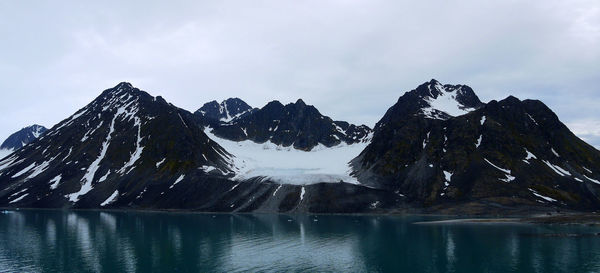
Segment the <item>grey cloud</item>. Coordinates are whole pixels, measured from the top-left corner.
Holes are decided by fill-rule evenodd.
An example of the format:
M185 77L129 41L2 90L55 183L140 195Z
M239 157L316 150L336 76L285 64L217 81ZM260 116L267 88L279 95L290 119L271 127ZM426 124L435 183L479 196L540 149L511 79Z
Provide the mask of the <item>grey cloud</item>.
M214 1L127 1L108 1L85 3L78 1L40 1L33 4L8 0L0 3L0 34L3 38L0 50L1 95L0 138L24 126L35 122L51 126L86 104L102 91L121 81L128 81L154 95L161 95L175 104L189 110L195 110L206 101L236 96L255 106L261 106L273 99L289 102L301 98L335 119L343 119L372 126L403 93L432 78L449 83L463 83L472 86L483 100L501 99L511 94L521 98L536 98L546 102L568 125L584 121L598 127L600 98L600 4L596 1L427 1L423 3L404 1ZM600 133L577 133L595 145L600 145Z

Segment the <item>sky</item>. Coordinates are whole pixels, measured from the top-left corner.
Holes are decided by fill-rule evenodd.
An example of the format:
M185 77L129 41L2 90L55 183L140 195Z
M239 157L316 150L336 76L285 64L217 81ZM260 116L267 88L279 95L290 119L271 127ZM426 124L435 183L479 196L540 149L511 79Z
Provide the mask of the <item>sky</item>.
M464 1L355 1L351 0L257 1L0 1L0 141L21 128L35 123L50 127L69 116L98 96L100 92L124 81L192 112L208 101L239 97L255 107L261 107L273 99L287 104L300 98L334 119L373 126L403 93L433 78L445 83L470 85L483 101L499 100L511 95L524 99L539 99L548 105L570 129L583 139L600 149L600 0L555 1L551 0L505 1L468 0Z

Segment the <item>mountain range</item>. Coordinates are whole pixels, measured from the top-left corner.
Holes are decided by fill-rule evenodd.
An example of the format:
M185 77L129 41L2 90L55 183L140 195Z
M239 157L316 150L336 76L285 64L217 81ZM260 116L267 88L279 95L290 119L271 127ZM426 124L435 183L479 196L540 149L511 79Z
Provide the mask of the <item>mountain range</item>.
M95 100L47 131L37 131L39 138L22 147L11 146L14 152L0 160L0 207L161 209L178 209L220 212L390 213L412 212L466 214L512 214L561 210L594 211L600 209L600 152L574 135L545 104L536 100L520 100L514 97L483 103L467 85L450 85L431 80L402 95L373 128L333 120L302 100L287 104L273 101L261 108L254 108L238 98L208 102L192 114L125 82L104 91ZM24 140L16 137L8 143Z

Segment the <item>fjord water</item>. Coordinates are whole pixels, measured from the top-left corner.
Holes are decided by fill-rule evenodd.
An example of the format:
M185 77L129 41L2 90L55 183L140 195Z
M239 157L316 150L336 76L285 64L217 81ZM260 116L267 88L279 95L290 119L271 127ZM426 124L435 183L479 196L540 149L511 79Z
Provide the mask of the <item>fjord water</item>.
M136 212L21 210L0 214L0 272L245 272L249 271L320 272L587 272L600 270L600 237L594 236L600 230L596 227L518 224L443 224L421 225L414 222L441 219L437 217L399 216L279 215L248 215Z

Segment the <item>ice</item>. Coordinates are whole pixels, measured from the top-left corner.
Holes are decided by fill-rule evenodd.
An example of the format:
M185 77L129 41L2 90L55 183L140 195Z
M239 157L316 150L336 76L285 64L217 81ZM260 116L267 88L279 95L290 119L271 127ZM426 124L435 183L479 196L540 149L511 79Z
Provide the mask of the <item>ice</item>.
M50 189L53 190L57 188L62 178L62 175L59 175L55 177L48 182L53 183L50 185Z
M206 128L205 133L213 140L234 156L231 160L236 168L234 180L244 180L256 177L261 177L277 183L303 185L324 182L333 183L342 182L358 184L358 180L350 175L350 168L347 164L359 154L369 143L367 142L349 145L345 143L329 148L320 144L309 152L287 147L279 146L269 141L261 144L253 142L249 140L237 142L218 138L210 132L210 128Z
M513 181L515 178L515 177L511 175L511 171L510 170L501 168L494 164L488 160L484 158L484 159L487 163L491 165L497 169L505 173L505 178L500 178L500 180L508 183L509 182Z
M115 200L118 196L118 190L115 190L112 195L108 197L105 201L100 204L100 206L106 206L106 205L111 203L115 201Z

